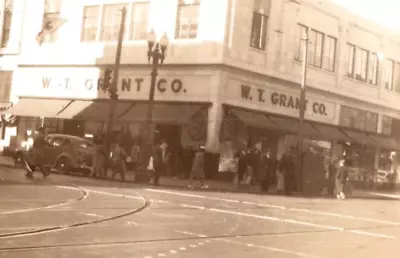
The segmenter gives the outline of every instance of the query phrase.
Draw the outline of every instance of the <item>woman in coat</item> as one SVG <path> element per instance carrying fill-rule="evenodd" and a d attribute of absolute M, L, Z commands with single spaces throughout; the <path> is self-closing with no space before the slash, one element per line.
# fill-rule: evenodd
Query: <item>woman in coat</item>
<path fill-rule="evenodd" d="M 193 185 L 193 178 L 200 179 L 201 183 L 201 188 L 205 188 L 209 187 L 205 185 L 204 182 L 204 165 L 205 147 L 203 146 L 201 146 L 197 151 L 195 155 L 191 172 L 189 188 L 194 188 Z"/>

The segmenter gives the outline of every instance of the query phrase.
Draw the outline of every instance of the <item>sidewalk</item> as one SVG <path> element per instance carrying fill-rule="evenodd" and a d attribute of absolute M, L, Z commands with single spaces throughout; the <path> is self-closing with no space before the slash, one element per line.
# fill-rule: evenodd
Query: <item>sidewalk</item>
<path fill-rule="evenodd" d="M 268 193 L 263 193 L 261 192 L 259 184 L 253 185 L 248 188 L 244 189 L 239 189 L 236 184 L 231 181 L 226 181 L 218 180 L 212 179 L 214 180 L 206 180 L 205 183 L 209 187 L 206 189 L 200 189 L 200 183 L 197 179 L 194 183 L 196 190 L 206 191 L 225 192 L 239 193 L 260 194 L 271 194 L 275 195 L 278 194 L 274 186 L 270 189 Z M 188 179 L 182 179 L 171 177 L 165 176 L 161 176 L 159 182 L 161 187 L 166 187 L 184 189 L 188 189 L 189 181 Z M 384 197 L 386 193 L 386 195 L 392 194 L 393 195 L 400 194 L 400 191 L 387 192 L 383 191 L 375 192 L 379 194 L 373 194 L 374 190 L 354 190 L 352 197 L 355 198 L 371 198 L 380 196 Z M 14 168 L 14 163 L 11 157 L 5 157 L 0 155 L 0 167 Z M 148 175 L 144 172 L 140 172 L 136 178 L 139 185 L 143 185 L 147 184 L 147 177 Z M 135 183 L 133 174 L 128 172 L 125 177 L 126 182 L 131 183 Z M 316 196 L 310 196 L 308 197 L 323 198 L 333 198 L 329 196 L 323 194 Z M 299 197 L 304 196 L 304 194 L 298 193 L 293 193 L 292 197 Z M 112 180 L 109 173 L 108 180 Z M 119 176 L 117 175 L 117 180 L 119 180 Z"/>

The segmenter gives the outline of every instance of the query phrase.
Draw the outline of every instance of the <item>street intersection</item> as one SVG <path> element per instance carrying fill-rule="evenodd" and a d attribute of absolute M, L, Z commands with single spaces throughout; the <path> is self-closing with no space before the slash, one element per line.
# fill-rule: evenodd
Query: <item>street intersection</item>
<path fill-rule="evenodd" d="M 0 168 L 0 257 L 128 257 L 154 258 L 159 257 L 204 257 L 212 255 L 216 257 L 356 257 L 399 257 L 400 221 L 400 209 L 396 194 L 385 196 L 371 193 L 368 197 L 348 199 L 343 201 L 326 198 L 288 197 L 272 195 L 261 195 L 241 193 L 226 193 L 161 187 L 156 188 L 142 185 L 57 175 L 52 175 L 48 178 L 31 180 L 25 178 L 22 171 L 8 168 Z"/>

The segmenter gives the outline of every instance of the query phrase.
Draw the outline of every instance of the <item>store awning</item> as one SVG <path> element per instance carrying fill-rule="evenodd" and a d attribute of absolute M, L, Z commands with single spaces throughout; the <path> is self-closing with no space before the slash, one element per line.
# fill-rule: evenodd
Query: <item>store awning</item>
<path fill-rule="evenodd" d="M 299 126 L 299 122 L 297 119 L 268 115 L 269 119 L 277 125 L 281 131 L 286 132 L 293 134 L 297 134 L 298 132 Z M 313 139 L 323 139 L 323 135 L 316 130 L 313 126 L 311 122 L 307 121 L 304 121 L 303 128 L 303 132 L 304 136 L 309 137 Z"/>
<path fill-rule="evenodd" d="M 261 113 L 242 110 L 236 109 L 231 109 L 231 110 L 238 118 L 244 122 L 244 124 L 252 127 L 259 128 L 263 128 L 273 130 L 279 130 L 279 129 L 274 123 L 270 121 L 267 115 Z"/>
<path fill-rule="evenodd" d="M 52 99 L 28 98 L 21 98 L 18 103 L 13 106 L 3 113 L 8 114 L 19 116 L 38 117 L 46 117 L 53 118 L 57 117 L 58 112 L 65 108 L 69 104 L 70 100 Z"/>
<path fill-rule="evenodd" d="M 110 102 L 101 100 L 100 101 L 82 100 L 71 100 L 57 115 L 58 118 L 66 119 L 89 120 L 102 121 L 106 121 L 108 118 L 110 107 Z M 129 110 L 134 104 L 127 102 L 117 102 L 115 108 L 115 114 L 116 119 L 120 115 Z"/>
<path fill-rule="evenodd" d="M 190 118 L 203 106 L 202 104 L 184 103 L 155 103 L 153 106 L 153 110 L 152 119 L 159 123 L 182 124 L 189 122 Z M 143 122 L 147 120 L 147 114 L 148 106 L 147 102 L 138 102 L 130 106 L 130 108 L 122 112 L 117 115 L 116 119 L 120 120 L 136 122 Z"/>
<path fill-rule="evenodd" d="M 365 132 L 355 131 L 348 129 L 342 129 L 342 130 L 350 139 L 350 141 L 355 143 L 372 146 L 377 146 L 377 142 L 376 142 L 369 137 Z"/>
<path fill-rule="evenodd" d="M 392 138 L 387 136 L 381 135 L 370 134 L 369 136 L 373 141 L 377 143 L 377 146 L 384 149 L 400 151 L 400 143 L 396 141 L 396 140 Z"/>
<path fill-rule="evenodd" d="M 329 125 L 319 124 L 315 123 L 314 126 L 324 137 L 326 140 L 341 141 L 348 142 L 350 141 L 349 137 L 342 133 L 338 127 Z"/>

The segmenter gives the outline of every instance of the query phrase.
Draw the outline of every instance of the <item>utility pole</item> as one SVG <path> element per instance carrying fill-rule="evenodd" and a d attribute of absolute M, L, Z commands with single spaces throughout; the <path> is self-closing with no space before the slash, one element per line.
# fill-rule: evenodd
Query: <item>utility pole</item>
<path fill-rule="evenodd" d="M 122 45 L 124 34 L 126 18 L 126 7 L 121 8 L 121 20 L 119 32 L 118 41 L 115 60 L 113 75 L 112 82 L 108 89 L 110 100 L 109 112 L 107 128 L 107 147 L 110 147 L 110 139 L 113 129 L 114 119 L 114 115 L 118 97 L 117 90 L 118 92 L 118 81 L 121 57 Z"/>
<path fill-rule="evenodd" d="M 308 56 L 309 34 L 310 28 L 307 28 L 306 32 L 303 39 L 304 43 L 303 61 L 302 68 L 302 77 L 300 93 L 299 121 L 298 138 L 298 146 L 297 169 L 297 173 L 299 180 L 298 179 L 299 185 L 299 190 L 302 191 L 303 189 L 303 180 L 304 182 L 303 175 L 303 142 L 304 136 L 303 131 L 305 115 L 306 103 L 306 86 L 307 70 Z"/>

